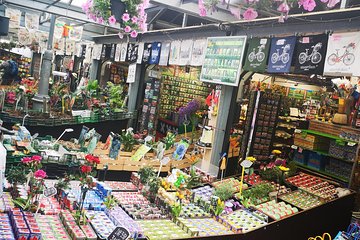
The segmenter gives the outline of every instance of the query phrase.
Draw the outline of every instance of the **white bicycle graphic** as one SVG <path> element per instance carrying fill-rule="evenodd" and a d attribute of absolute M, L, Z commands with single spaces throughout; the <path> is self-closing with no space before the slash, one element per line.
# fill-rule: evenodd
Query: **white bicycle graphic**
<path fill-rule="evenodd" d="M 253 62 L 255 59 L 259 62 L 262 62 L 265 58 L 265 53 L 261 51 L 264 49 L 265 49 L 265 45 L 261 45 L 257 47 L 258 48 L 258 52 L 256 52 L 256 48 L 252 48 L 254 49 L 253 50 L 248 56 L 248 58 L 249 62 Z"/>
<path fill-rule="evenodd" d="M 309 53 L 309 49 L 305 49 L 305 52 L 301 52 L 299 55 L 299 63 L 302 64 L 303 64 L 308 61 L 311 61 L 311 63 L 316 64 L 320 63 L 322 59 L 322 55 L 319 52 L 322 46 L 322 43 L 320 42 L 310 48 L 312 48 L 312 51 L 310 55 Z"/>
<path fill-rule="evenodd" d="M 280 53 L 280 49 L 276 49 L 278 50 L 272 54 L 271 58 L 271 62 L 274 64 L 280 61 L 284 64 L 288 63 L 290 59 L 290 54 L 288 52 L 290 49 L 290 44 L 286 44 L 285 46 L 281 47 L 283 49 L 281 55 Z"/>

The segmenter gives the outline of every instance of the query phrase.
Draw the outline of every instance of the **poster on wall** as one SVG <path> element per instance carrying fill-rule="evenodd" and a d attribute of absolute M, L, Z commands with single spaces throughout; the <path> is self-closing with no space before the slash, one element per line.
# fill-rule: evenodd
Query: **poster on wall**
<path fill-rule="evenodd" d="M 189 65 L 190 63 L 193 47 L 193 40 L 185 40 L 181 42 L 180 53 L 179 65 L 182 66 Z"/>
<path fill-rule="evenodd" d="M 179 63 L 181 43 L 181 41 L 173 41 L 171 44 L 170 50 L 169 61 L 169 65 L 178 65 Z"/>
<path fill-rule="evenodd" d="M 242 67 L 242 61 L 246 44 L 246 36 L 235 36 L 233 37 L 214 37 L 208 38 L 205 58 L 200 77 L 200 81 L 233 86 L 238 85 Z"/>
<path fill-rule="evenodd" d="M 170 51 L 171 43 L 169 42 L 165 42 L 161 44 L 163 45 L 162 46 L 160 56 L 159 65 L 162 66 L 167 66 L 168 64 Z"/>
<path fill-rule="evenodd" d="M 128 74 L 126 83 L 133 83 L 135 82 L 136 74 L 136 70 L 137 64 L 135 63 L 131 64 L 130 64 L 128 68 Z"/>
<path fill-rule="evenodd" d="M 243 69 L 249 71 L 259 72 L 263 72 L 266 70 L 267 60 L 269 55 L 270 43 L 271 43 L 270 39 L 266 38 L 255 38 L 248 40 L 248 50 L 247 50 L 245 63 Z"/>
<path fill-rule="evenodd" d="M 66 55 L 72 55 L 72 53 L 75 53 L 75 41 L 66 41 L 65 51 Z"/>
<path fill-rule="evenodd" d="M 139 46 L 137 44 L 133 43 L 129 43 L 127 49 L 127 51 L 126 62 L 135 63 L 137 61 L 138 55 L 138 50 Z"/>
<path fill-rule="evenodd" d="M 294 98 L 297 99 L 304 99 L 306 95 L 306 90 L 301 89 L 297 88 L 290 88 L 289 90 L 288 97 Z"/>
<path fill-rule="evenodd" d="M 39 28 L 39 15 L 37 14 L 32 14 L 26 13 L 25 16 L 25 27 L 29 30 L 38 30 Z"/>
<path fill-rule="evenodd" d="M 120 61 L 121 49 L 121 44 L 117 44 L 116 47 L 114 60 L 115 62 L 119 62 Z"/>
<path fill-rule="evenodd" d="M 20 27 L 18 30 L 18 41 L 20 45 L 24 45 L 24 46 L 32 44 L 31 43 L 31 41 L 29 32 L 26 28 Z"/>
<path fill-rule="evenodd" d="M 292 37 L 277 38 L 273 38 L 271 42 L 271 46 L 268 63 L 268 72 L 271 73 L 287 73 L 290 71 L 292 59 L 293 54 L 296 42 L 296 37 L 294 36 L 290 36 Z"/>
<path fill-rule="evenodd" d="M 138 55 L 136 63 L 141 64 L 143 59 L 144 47 L 144 43 L 142 42 L 141 41 L 138 45 Z"/>
<path fill-rule="evenodd" d="M 306 74 L 322 74 L 323 72 L 327 47 L 328 36 L 325 34 L 320 35 L 306 36 L 298 37 L 297 40 L 295 54 L 295 73 Z"/>
<path fill-rule="evenodd" d="M 65 48 L 64 43 L 64 39 L 53 39 L 53 50 L 59 52 L 63 52 Z"/>
<path fill-rule="evenodd" d="M 69 28 L 69 39 L 73 41 L 77 41 L 75 42 L 81 41 L 83 32 L 83 26 L 75 26 L 77 27 L 73 27 Z"/>
<path fill-rule="evenodd" d="M 92 55 L 92 59 L 99 60 L 100 60 L 102 51 L 102 45 L 100 44 L 96 44 L 93 46 Z"/>
<path fill-rule="evenodd" d="M 9 28 L 18 28 L 20 26 L 21 16 L 21 11 L 19 10 L 14 9 L 10 8 L 6 8 L 5 11 L 5 16 L 9 18 L 10 18 L 9 23 Z"/>
<path fill-rule="evenodd" d="M 324 75 L 338 76 L 349 75 L 360 76 L 360 32 L 349 32 L 347 33 L 336 33 L 329 35 L 327 53 L 325 63 L 324 71 Z"/>
<path fill-rule="evenodd" d="M 207 40 L 205 39 L 197 39 L 199 40 L 195 40 L 193 44 L 192 53 L 190 63 L 191 66 L 202 66 L 204 61 L 206 48 L 207 46 Z"/>
<path fill-rule="evenodd" d="M 128 44 L 127 43 L 123 43 L 121 44 L 120 57 L 120 62 L 125 62 L 126 60 L 127 52 L 127 48 Z"/>
<path fill-rule="evenodd" d="M 146 43 L 145 42 L 144 47 L 143 53 L 142 60 L 144 63 L 148 63 L 151 55 L 152 45 L 152 43 Z"/>
<path fill-rule="evenodd" d="M 62 21 L 56 20 L 56 22 L 54 28 L 54 39 L 61 39 L 63 37 L 64 27 L 66 24 L 66 23 Z"/>
<path fill-rule="evenodd" d="M 159 63 L 160 55 L 162 45 L 163 44 L 159 42 L 155 42 L 151 44 L 151 50 L 150 57 L 148 61 L 149 64 L 157 64 Z"/>
<path fill-rule="evenodd" d="M 48 43 L 49 33 L 47 32 L 41 31 L 37 31 L 36 36 L 37 34 L 39 46 L 42 50 L 46 50 Z"/>

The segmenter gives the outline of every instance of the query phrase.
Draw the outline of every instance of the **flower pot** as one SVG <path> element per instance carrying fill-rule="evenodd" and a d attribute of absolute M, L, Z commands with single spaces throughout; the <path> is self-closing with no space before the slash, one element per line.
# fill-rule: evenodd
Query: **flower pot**
<path fill-rule="evenodd" d="M 122 15 L 125 13 L 126 9 L 126 4 L 124 3 L 120 0 L 111 0 L 111 16 L 112 14 L 121 25 L 122 21 Z"/>

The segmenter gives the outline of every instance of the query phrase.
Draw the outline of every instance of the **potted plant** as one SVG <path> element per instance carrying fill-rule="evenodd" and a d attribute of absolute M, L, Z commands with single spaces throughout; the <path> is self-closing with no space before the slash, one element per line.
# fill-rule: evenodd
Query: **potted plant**
<path fill-rule="evenodd" d="M 136 139 L 135 141 L 134 135 L 131 129 L 126 129 L 128 130 L 123 130 L 120 136 L 119 137 L 123 146 L 123 151 L 128 152 L 132 152 L 135 144 L 136 144 Z"/>

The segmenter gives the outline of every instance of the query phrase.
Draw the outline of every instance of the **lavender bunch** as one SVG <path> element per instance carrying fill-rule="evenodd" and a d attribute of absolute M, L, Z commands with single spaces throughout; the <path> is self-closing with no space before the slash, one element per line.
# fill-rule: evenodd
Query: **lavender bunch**
<path fill-rule="evenodd" d="M 178 111 L 179 117 L 179 121 L 181 125 L 184 122 L 185 118 L 186 115 L 190 117 L 190 116 L 194 114 L 200 109 L 201 105 L 201 104 L 198 100 L 194 99 L 188 103 L 187 106 L 183 107 L 181 107 Z"/>

